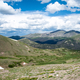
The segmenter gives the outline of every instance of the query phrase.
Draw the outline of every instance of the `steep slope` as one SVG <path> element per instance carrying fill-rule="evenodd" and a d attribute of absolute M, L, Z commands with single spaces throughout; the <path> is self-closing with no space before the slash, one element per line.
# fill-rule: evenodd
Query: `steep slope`
<path fill-rule="evenodd" d="M 28 53 L 30 53 L 29 50 L 32 50 L 31 47 L 30 47 L 25 44 L 23 44 L 23 43 L 16 40 L 13 40 L 6 37 L 0 35 L 0 65 L 5 66 L 3 67 L 8 67 L 9 64 L 11 64 L 15 63 L 17 67 L 17 64 L 20 65 L 19 63 L 23 61 L 21 60 L 16 56 L 20 56 L 18 55 L 23 56 L 32 55 Z"/>
<path fill-rule="evenodd" d="M 14 54 L 22 54 L 22 55 L 26 53 L 22 51 L 23 50 L 27 51 L 27 48 L 25 47 L 26 45 L 23 45 L 24 44 L 16 40 L 10 39 L 9 38 L 0 35 L 0 54 L 1 52 L 10 52 L 10 54 L 9 55 L 13 55 L 13 52 Z M 5 53 L 8 54 L 8 53 Z M 21 52 L 22 51 L 22 52 Z M 11 54 L 12 53 L 12 54 Z M 23 54 L 22 53 L 23 53 Z"/>

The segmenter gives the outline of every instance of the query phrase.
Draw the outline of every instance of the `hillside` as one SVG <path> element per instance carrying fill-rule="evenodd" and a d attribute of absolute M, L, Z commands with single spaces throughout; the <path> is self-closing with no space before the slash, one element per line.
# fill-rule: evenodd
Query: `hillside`
<path fill-rule="evenodd" d="M 44 38 L 30 39 L 31 40 L 24 38 L 26 39 L 21 39 L 20 41 L 29 45 L 30 46 L 37 48 L 44 49 L 52 49 L 61 48 L 65 48 L 75 50 L 80 50 L 80 39 L 79 41 L 80 37 L 79 39 L 80 35 L 78 35 L 73 37 L 67 38 L 60 37 L 62 38 L 58 37 L 60 38 L 56 37 L 58 38 L 51 38 L 53 39 L 49 38 Z"/>
<path fill-rule="evenodd" d="M 14 62 L 17 63 L 22 61 L 17 57 L 15 57 L 19 55 L 22 56 L 27 56 L 29 53 L 29 48 L 28 50 L 29 46 L 26 45 L 21 42 L 17 41 L 18 40 L 13 40 L 6 37 L 0 35 L 0 65 L 5 66 L 3 67 L 8 67 L 8 65 L 14 63 Z"/>
<path fill-rule="evenodd" d="M 50 49 L 61 48 L 65 48 L 75 50 L 80 50 L 80 32 L 78 31 L 73 30 L 67 31 L 62 30 L 58 30 L 56 31 L 55 31 L 48 33 L 36 34 L 38 33 L 32 34 L 31 34 L 24 36 L 26 38 L 19 40 L 22 41 L 24 43 L 25 43 L 33 47 L 43 49 Z"/>
<path fill-rule="evenodd" d="M 80 42 L 80 34 L 72 37 L 71 38 L 77 41 L 78 42 Z"/>
<path fill-rule="evenodd" d="M 50 49 L 52 50 L 47 49 L 43 50 L 45 49 L 41 49 L 33 48 L 31 47 L 26 44 L 22 43 L 23 42 L 13 40 L 6 37 L 0 35 L 0 66 L 7 67 L 21 66 L 22 61 L 23 62 L 27 63 L 27 65 L 34 65 L 32 64 L 36 65 L 49 64 L 56 64 L 67 63 L 68 60 L 73 59 L 74 62 L 74 59 L 78 59 L 76 60 L 79 61 L 80 55 L 79 56 L 80 51 L 74 51 L 63 48 L 55 49 Z"/>

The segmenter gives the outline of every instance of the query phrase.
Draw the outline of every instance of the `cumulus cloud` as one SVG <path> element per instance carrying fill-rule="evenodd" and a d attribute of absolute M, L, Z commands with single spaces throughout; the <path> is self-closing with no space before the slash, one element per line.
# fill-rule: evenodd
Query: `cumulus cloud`
<path fill-rule="evenodd" d="M 3 14 L 15 14 L 20 12 L 21 11 L 20 7 L 19 9 L 15 9 L 6 3 L 5 3 L 1 0 L 0 3 L 0 13 Z"/>
<path fill-rule="evenodd" d="M 47 5 L 46 10 L 47 11 L 49 11 L 51 13 L 55 13 L 57 11 L 65 10 L 73 12 L 78 11 L 80 11 L 80 0 L 63 0 L 61 1 L 66 1 L 68 3 L 66 5 L 58 3 L 59 2 L 55 2 L 54 4 L 51 3 Z"/>
<path fill-rule="evenodd" d="M 40 3 L 42 4 L 47 3 L 51 1 L 52 0 L 37 0 L 42 2 Z"/>
<path fill-rule="evenodd" d="M 62 5 L 57 2 L 53 3 L 55 4 L 49 3 L 51 4 L 47 5 L 47 7 L 46 11 L 48 11 L 52 13 L 55 13 L 56 11 L 65 10 L 66 8 L 66 6 L 62 4 Z"/>
<path fill-rule="evenodd" d="M 33 14 L 20 13 L 19 14 L 11 15 L 2 15 L 2 17 L 0 17 L 0 23 L 1 21 L 0 26 L 0 30 L 8 30 L 6 31 L 10 30 L 8 31 L 17 30 L 18 32 L 19 28 L 21 30 L 27 30 L 25 32 L 26 34 L 34 32 L 42 32 L 47 30 L 48 31 L 53 31 L 55 29 L 59 29 L 70 30 L 74 29 L 72 30 L 80 30 L 80 23 L 79 25 L 80 21 L 80 14 L 76 14 L 72 15 L 64 16 L 53 17 L 47 16 L 40 14 L 35 14 L 31 13 Z"/>
<path fill-rule="evenodd" d="M 67 6 L 74 7 L 80 7 L 80 0 L 63 0 L 61 1 L 66 1 L 67 2 Z"/>

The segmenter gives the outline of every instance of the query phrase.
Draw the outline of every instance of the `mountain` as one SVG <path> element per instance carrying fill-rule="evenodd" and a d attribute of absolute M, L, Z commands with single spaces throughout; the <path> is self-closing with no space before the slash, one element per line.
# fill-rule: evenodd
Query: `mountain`
<path fill-rule="evenodd" d="M 43 42 L 39 40 L 34 42 L 34 41 L 31 41 L 30 40 L 28 41 L 26 39 L 23 40 L 23 39 L 19 41 L 22 41 L 24 43 L 28 44 L 29 46 L 35 47 L 35 48 L 40 48 L 40 49 L 56 49 L 56 48 L 67 48 L 67 49 L 72 49 L 72 50 L 80 50 L 80 42 L 79 41 L 72 38 L 65 38 L 64 39 L 62 38 L 62 39 L 59 39 L 57 38 L 58 39 L 48 40 Z M 29 41 L 30 41 L 30 42 Z"/>
<path fill-rule="evenodd" d="M 80 32 L 72 30 L 64 33 L 67 35 L 67 36 L 71 34 L 71 35 L 75 35 L 71 37 L 53 37 L 55 38 L 51 37 L 38 37 L 32 38 L 32 37 L 28 39 L 33 42 L 25 42 L 29 40 L 26 40 L 26 37 L 24 40 L 20 40 L 25 43 L 26 43 L 31 46 L 36 48 L 45 49 L 52 49 L 61 48 L 65 48 L 75 50 L 80 50 L 80 33 L 79 35 Z M 61 30 L 55 32 L 51 32 L 51 35 L 53 33 L 57 33 L 58 35 L 58 32 L 62 32 L 61 33 L 65 31 L 59 31 Z"/>
<path fill-rule="evenodd" d="M 79 35 L 73 36 L 72 39 L 77 40 L 75 41 L 80 42 L 80 33 Z"/>
<path fill-rule="evenodd" d="M 16 36 L 13 36 L 9 37 L 9 38 L 17 40 L 24 38 L 25 37 Z"/>
<path fill-rule="evenodd" d="M 58 37 L 70 37 L 80 34 L 80 32 L 78 31 L 73 30 L 67 31 L 62 30 L 59 30 L 55 31 L 47 33 L 40 33 L 42 34 L 39 33 L 31 34 L 23 36 L 24 37 L 28 38 L 32 38 L 45 37 L 50 37 L 48 38 L 53 37 L 51 38 Z"/>

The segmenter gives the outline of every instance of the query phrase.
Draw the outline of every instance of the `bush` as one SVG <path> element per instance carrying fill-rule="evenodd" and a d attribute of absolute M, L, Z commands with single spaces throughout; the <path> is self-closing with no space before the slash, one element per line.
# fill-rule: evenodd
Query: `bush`
<path fill-rule="evenodd" d="M 13 64 L 8 65 L 9 68 L 12 68 L 16 66 Z"/>
<path fill-rule="evenodd" d="M 11 68 L 19 66 L 21 66 L 20 62 L 13 62 L 13 64 L 9 64 L 8 67 Z"/>

